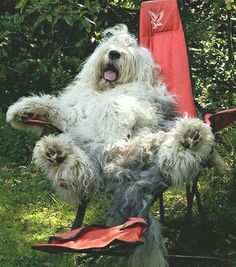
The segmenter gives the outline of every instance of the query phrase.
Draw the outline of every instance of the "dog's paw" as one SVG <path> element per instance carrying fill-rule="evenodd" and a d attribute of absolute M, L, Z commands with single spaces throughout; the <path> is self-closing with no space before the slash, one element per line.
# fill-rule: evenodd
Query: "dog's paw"
<path fill-rule="evenodd" d="M 61 129 L 62 127 L 61 125 L 64 120 L 59 111 L 59 109 L 56 98 L 52 96 L 48 95 L 44 95 L 40 96 L 24 97 L 20 99 L 15 103 L 9 107 L 6 116 L 7 122 L 11 123 L 13 127 L 23 129 L 29 129 L 33 126 L 25 123 L 28 118 L 34 118 L 46 121 Z"/>
<path fill-rule="evenodd" d="M 193 148 L 200 142 L 201 138 L 201 134 L 199 130 L 193 129 L 191 129 L 185 133 L 183 137 L 184 141 L 181 142 L 184 148 L 188 149 L 192 149 Z"/>
<path fill-rule="evenodd" d="M 46 118 L 41 118 L 43 117 L 39 115 L 41 114 L 37 114 L 34 110 L 32 110 L 29 108 L 24 108 L 23 110 L 19 110 L 19 111 L 15 113 L 14 118 L 14 120 L 18 120 L 16 121 L 24 123 L 27 122 L 27 119 L 42 119 L 42 120 Z"/>
<path fill-rule="evenodd" d="M 96 190 L 100 187 L 101 180 L 99 175 L 93 166 L 93 164 L 83 150 L 80 149 L 67 134 L 61 134 L 57 136 L 51 135 L 45 136 L 36 143 L 33 154 L 33 160 L 37 167 L 41 169 L 45 173 L 55 189 L 58 193 L 66 202 L 75 204 L 77 205 L 83 198 Z"/>
<path fill-rule="evenodd" d="M 209 126 L 198 119 L 185 117 L 177 120 L 175 127 L 171 129 L 171 131 L 166 134 L 166 139 L 162 144 L 158 152 L 158 161 L 161 172 L 166 178 L 169 183 L 173 186 L 178 186 L 184 182 L 189 182 L 194 177 L 196 177 L 204 164 L 210 159 L 213 150 L 214 144 L 214 137 Z"/>
<path fill-rule="evenodd" d="M 193 118 L 183 118 L 177 121 L 175 129 L 173 131 L 177 142 L 185 149 L 195 152 L 205 151 L 207 155 L 212 148 L 213 148 L 214 142 L 214 136 L 209 126 L 201 121 L 201 120 Z"/>
<path fill-rule="evenodd" d="M 73 152 L 71 143 L 65 138 L 61 137 L 63 136 L 58 137 L 51 135 L 43 137 L 40 141 L 38 141 L 35 147 L 33 157 L 39 165 L 45 165 L 50 166 L 50 165 L 55 167 L 60 165 L 64 163 L 67 159 Z"/>
<path fill-rule="evenodd" d="M 51 146 L 46 147 L 46 150 L 45 155 L 47 159 L 48 159 L 50 163 L 51 162 L 59 164 L 63 163 L 66 157 L 65 153 L 64 153 L 60 147 L 57 146 L 59 145 L 53 145 Z"/>
<path fill-rule="evenodd" d="M 23 122 L 29 117 L 36 118 L 41 118 L 45 112 L 44 113 L 41 106 L 41 111 L 39 107 L 41 104 L 40 97 L 34 96 L 36 97 L 22 98 L 17 101 L 17 102 L 10 106 L 7 112 L 7 121 L 11 123 L 18 122 L 16 121 Z"/>

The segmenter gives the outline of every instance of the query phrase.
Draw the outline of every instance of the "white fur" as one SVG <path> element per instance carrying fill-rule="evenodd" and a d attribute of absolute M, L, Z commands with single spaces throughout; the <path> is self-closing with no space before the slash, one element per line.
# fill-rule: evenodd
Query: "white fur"
<path fill-rule="evenodd" d="M 199 172 L 201 168 L 201 164 L 205 164 L 208 160 L 213 148 L 214 142 L 214 138 L 212 134 L 211 129 L 208 125 L 203 123 L 198 119 L 184 117 L 186 118 L 181 118 L 176 122 L 176 126 L 172 129 L 166 134 L 166 140 L 162 144 L 158 152 L 158 162 L 161 170 L 164 175 L 170 179 L 172 186 L 177 186 L 185 182 L 191 181 Z M 199 133 L 199 139 L 197 143 L 191 138 L 194 133 Z M 186 140 L 187 140 L 189 144 L 189 148 L 186 149 L 183 145 Z"/>
<path fill-rule="evenodd" d="M 23 116 L 27 117 L 30 112 L 34 118 L 39 117 L 44 120 L 63 130 L 65 129 L 65 118 L 59 107 L 58 100 L 55 96 L 46 95 L 36 96 L 34 95 L 30 97 L 23 97 L 18 100 L 14 105 L 10 106 L 7 113 L 7 118 L 6 116 L 7 121 L 11 123 L 13 127 L 33 131 L 31 130 L 41 133 L 42 129 L 36 126 L 29 126 L 26 124 L 19 121 L 20 117 Z"/>
<path fill-rule="evenodd" d="M 33 155 L 36 165 L 41 168 L 52 182 L 53 186 L 60 195 L 62 199 L 72 204 L 78 205 L 81 199 L 89 196 L 89 193 L 96 192 L 102 184 L 99 177 L 98 172 L 94 169 L 90 159 L 80 148 L 76 146 L 66 134 L 62 134 L 57 137 L 52 135 L 46 136 L 36 143 Z M 66 159 L 62 163 L 58 163 L 55 159 L 59 157 Z M 50 162 L 46 152 L 50 152 L 52 156 Z"/>
<path fill-rule="evenodd" d="M 60 195 L 66 201 L 78 204 L 83 197 L 91 197 L 102 185 L 111 184 L 116 185 L 116 176 L 127 173 L 133 175 L 145 177 L 148 168 L 153 164 L 152 172 L 159 168 L 167 182 L 175 186 L 187 181 L 197 174 L 203 164 L 210 156 L 214 142 L 214 138 L 209 127 L 199 120 L 186 117 L 175 120 L 171 114 L 171 107 L 175 105 L 174 98 L 168 92 L 159 74 L 159 67 L 155 63 L 151 54 L 146 48 L 139 47 L 134 37 L 129 34 L 125 25 L 119 25 L 105 31 L 103 40 L 85 63 L 82 70 L 71 85 L 70 85 L 57 97 L 45 95 L 22 98 L 9 108 L 6 119 L 15 127 L 25 129 L 30 127 L 19 122 L 17 118 L 31 114 L 36 117 L 46 120 L 62 130 L 66 134 L 44 137 L 36 144 L 33 157 L 37 165 L 45 172 Z M 148 267 L 156 266 L 161 267 L 167 266 L 161 252 L 160 235 L 152 235 L 155 230 L 160 232 L 160 227 L 152 220 L 150 231 L 147 240 L 146 248 L 150 249 L 150 254 L 146 249 L 144 256 L 141 246 L 135 253 L 136 257 L 131 259 L 132 266 L 137 266 L 137 258 L 144 257 L 149 258 L 140 260 L 141 266 Z M 112 63 L 119 75 L 116 81 L 111 82 L 104 79 L 103 73 L 107 66 Z M 120 52 L 120 58 L 114 59 L 109 58 L 109 53 L 112 49 Z M 136 168 L 142 170 L 142 166 L 147 169 L 141 174 L 137 174 Z M 139 190 L 139 185 L 137 181 L 135 189 Z M 125 177 L 122 182 L 126 183 Z M 145 195 L 145 190 L 141 193 Z"/>

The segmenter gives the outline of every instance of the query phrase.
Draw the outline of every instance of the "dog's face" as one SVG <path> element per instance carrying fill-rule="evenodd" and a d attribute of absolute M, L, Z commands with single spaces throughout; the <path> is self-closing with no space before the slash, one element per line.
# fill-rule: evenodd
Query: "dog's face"
<path fill-rule="evenodd" d="M 147 49 L 138 46 L 137 42 L 134 37 L 129 34 L 125 25 L 118 25 L 113 28 L 107 29 L 104 33 L 105 36 L 102 43 L 97 48 L 84 65 L 80 75 L 81 79 L 88 83 L 92 84 L 97 90 L 102 91 L 113 88 L 119 84 L 124 84 L 132 82 L 146 82 L 153 83 L 157 76 L 157 69 L 150 53 Z"/>
<path fill-rule="evenodd" d="M 97 50 L 103 54 L 100 61 L 97 65 L 98 70 L 97 77 L 98 90 L 103 90 L 115 87 L 116 84 L 122 84 L 126 83 L 131 82 L 135 79 L 135 70 L 136 66 L 135 55 L 135 48 L 132 46 L 114 37 L 107 41 Z"/>

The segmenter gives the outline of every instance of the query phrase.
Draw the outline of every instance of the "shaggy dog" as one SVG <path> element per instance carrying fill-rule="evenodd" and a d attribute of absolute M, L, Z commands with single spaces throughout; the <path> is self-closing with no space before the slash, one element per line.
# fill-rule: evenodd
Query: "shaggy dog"
<path fill-rule="evenodd" d="M 42 138 L 37 142 L 33 155 L 35 162 L 46 174 L 61 197 L 68 202 L 77 204 L 84 198 L 91 198 L 95 192 L 112 192 L 112 200 L 106 216 L 106 224 L 111 226 L 124 223 L 129 217 L 144 217 L 149 224 L 149 230 L 145 237 L 144 245 L 138 247 L 129 260 L 131 266 L 162 267 L 167 266 L 164 256 L 165 250 L 161 236 L 161 228 L 159 224 L 149 211 L 150 206 L 163 188 L 167 186 L 177 186 L 182 183 L 188 181 L 198 173 L 202 165 L 211 155 L 214 143 L 214 137 L 209 126 L 195 118 L 180 117 L 177 111 L 174 97 L 168 93 L 167 89 L 159 74 L 159 69 L 150 52 L 145 48 L 139 47 L 135 38 L 129 34 L 125 25 L 118 25 L 105 31 L 103 40 L 93 53 L 84 64 L 83 68 L 74 81 L 58 97 L 46 95 L 23 97 L 10 107 L 7 113 L 7 121 L 17 128 L 32 129 L 32 127 L 22 123 L 19 119 L 27 116 L 42 119 L 61 129 L 63 133 L 58 136 L 50 135 Z M 33 126 L 39 132 L 40 128 Z"/>

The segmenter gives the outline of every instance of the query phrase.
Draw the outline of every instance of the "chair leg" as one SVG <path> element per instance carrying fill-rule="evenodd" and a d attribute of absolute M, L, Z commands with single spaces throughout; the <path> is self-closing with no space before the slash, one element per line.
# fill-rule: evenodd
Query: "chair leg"
<path fill-rule="evenodd" d="M 165 209 L 164 205 L 163 192 L 162 192 L 159 197 L 159 202 L 160 216 L 160 221 L 163 225 L 165 221 Z"/>
<path fill-rule="evenodd" d="M 81 227 L 83 222 L 84 217 L 86 212 L 88 201 L 87 199 L 84 199 L 79 206 L 77 210 L 76 216 L 71 228 L 71 230 L 73 230 Z"/>
<path fill-rule="evenodd" d="M 194 179 L 191 191 L 190 186 L 189 184 L 186 185 L 187 203 L 187 210 L 186 219 L 186 223 L 190 224 L 192 220 L 192 208 L 193 204 L 194 196 L 196 196 L 196 201 L 199 214 L 201 218 L 202 223 L 205 224 L 207 221 L 206 215 L 204 211 L 203 205 L 202 205 L 200 193 L 198 189 L 198 179 Z"/>
<path fill-rule="evenodd" d="M 186 185 L 186 189 L 187 205 L 187 209 L 185 215 L 185 225 L 189 227 L 190 225 L 191 227 L 192 221 L 192 211 L 194 196 L 195 193 L 192 187 L 192 191 L 190 185 L 188 182 Z"/>
<path fill-rule="evenodd" d="M 207 223 L 207 219 L 206 214 L 203 207 L 201 200 L 201 198 L 200 193 L 198 189 L 197 185 L 196 183 L 196 187 L 194 189 L 195 193 L 194 191 L 196 197 L 196 201 L 198 209 L 199 214 L 203 225 L 206 225 Z"/>

